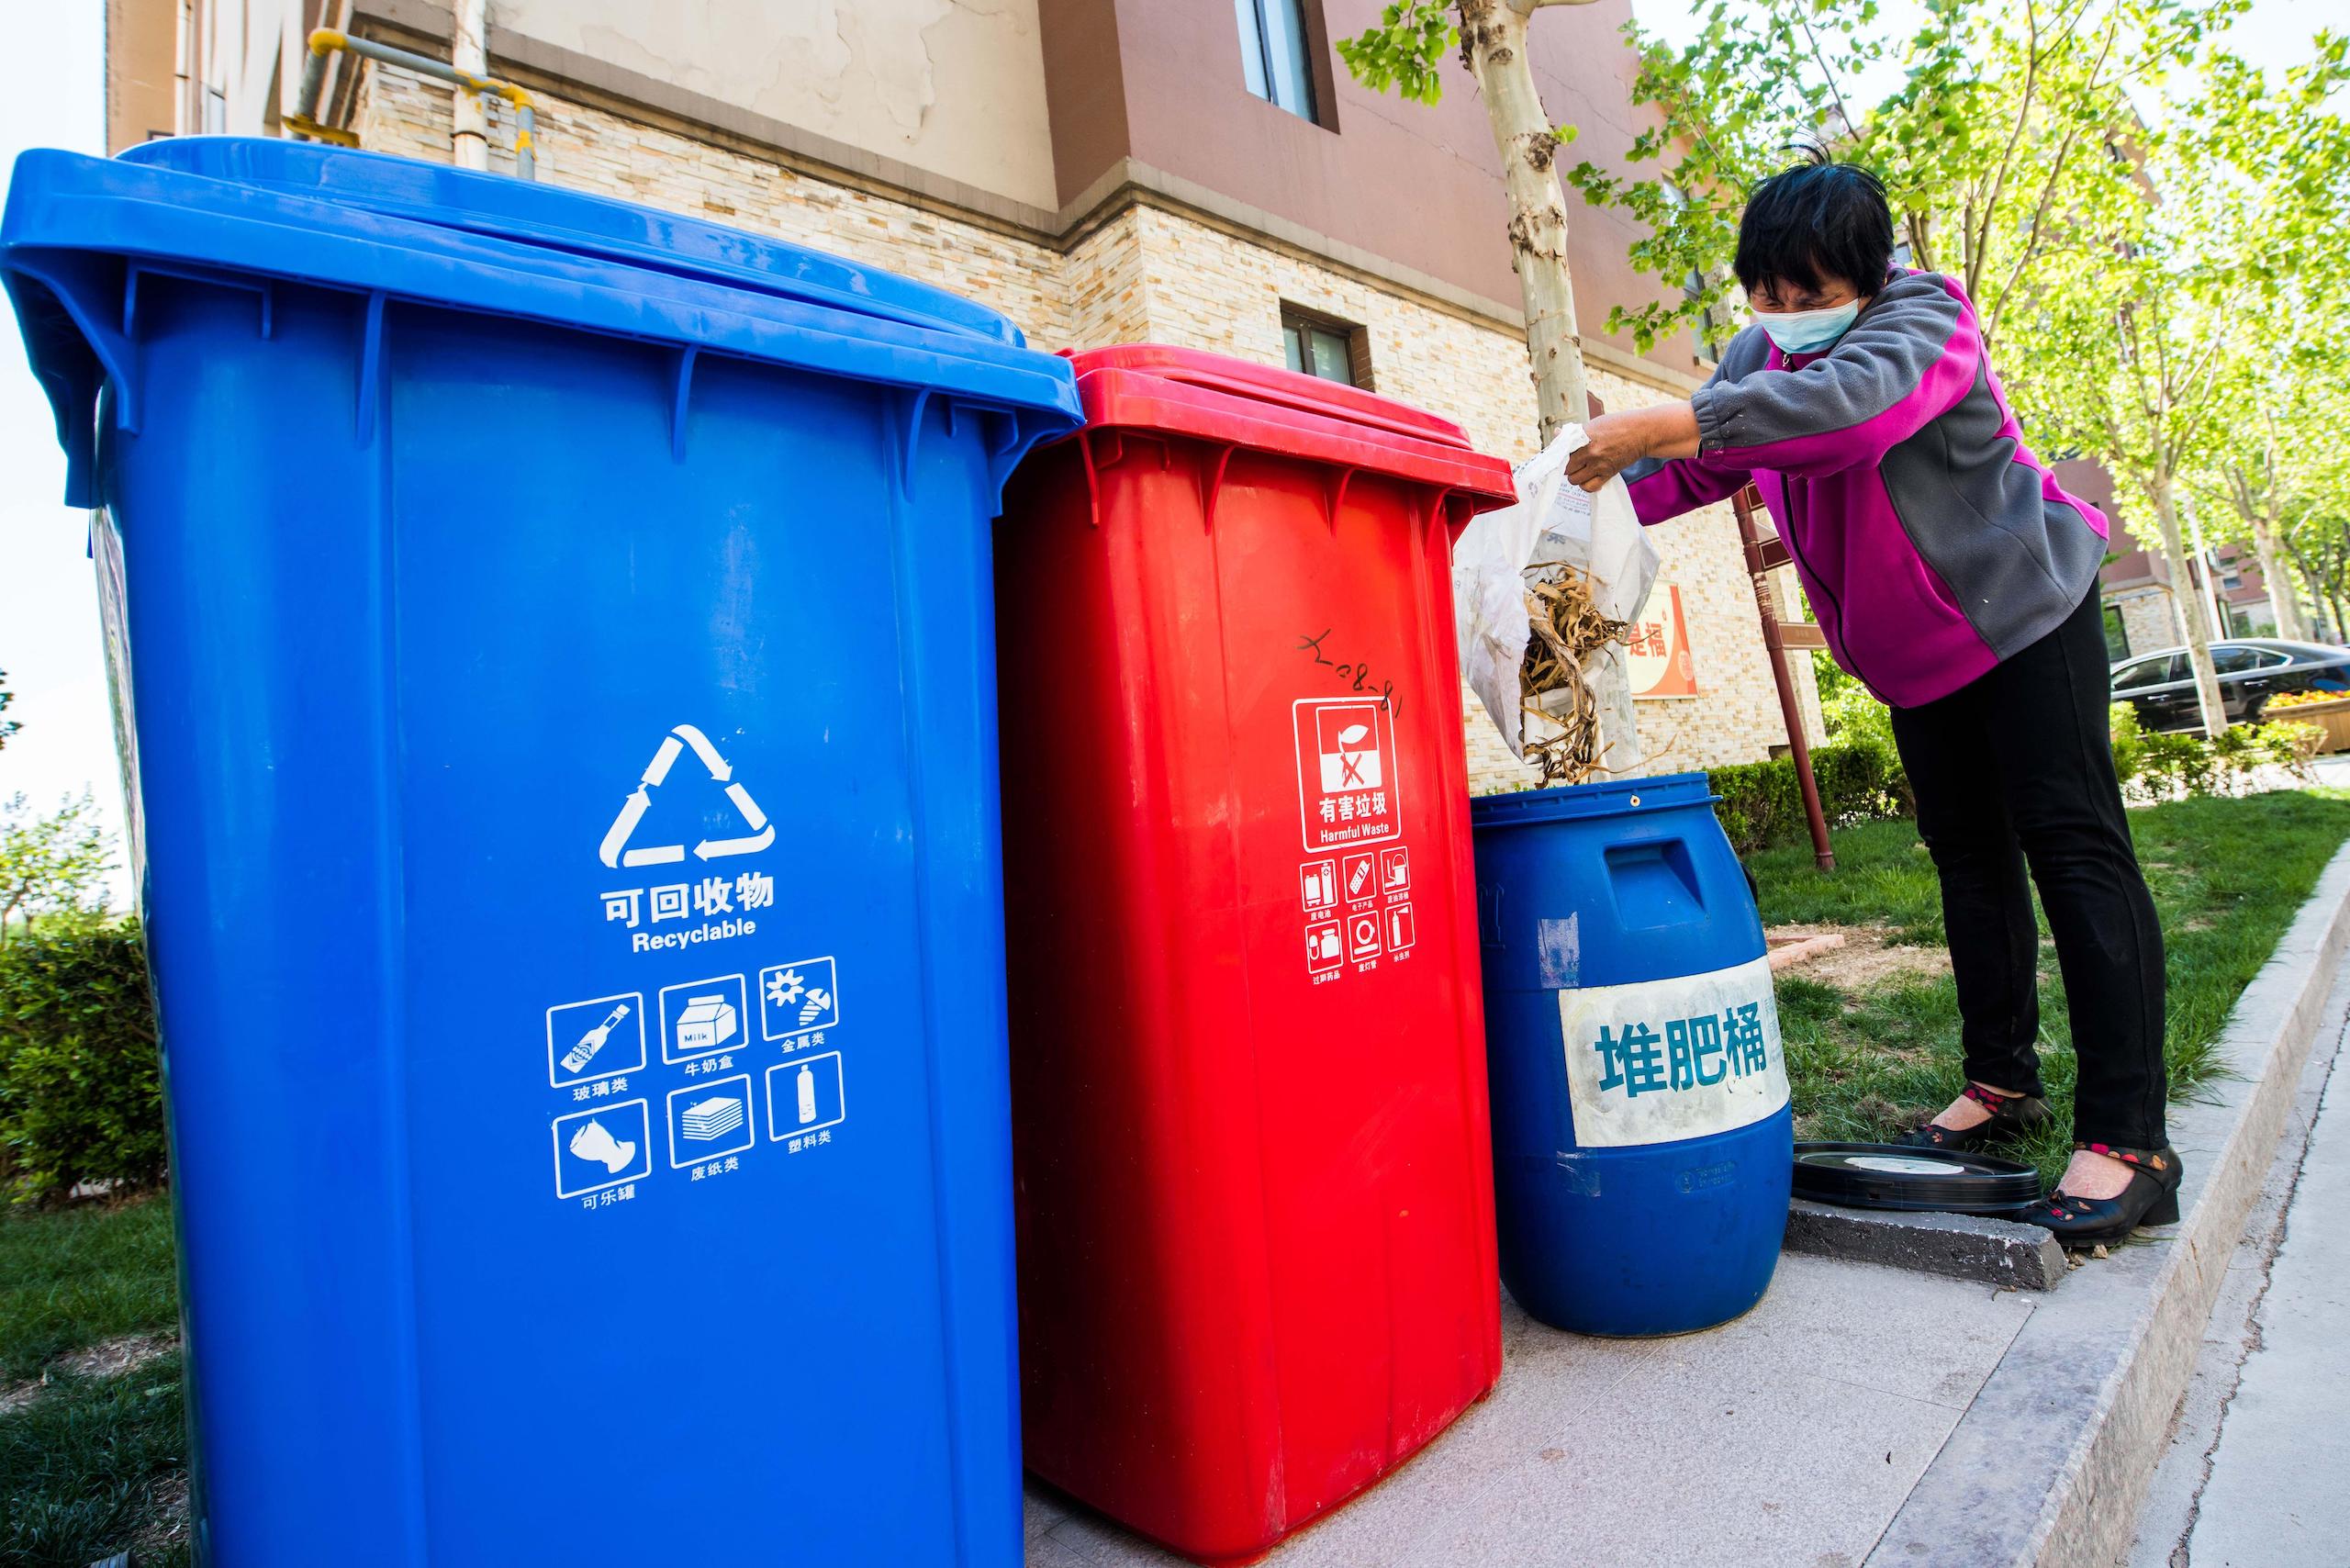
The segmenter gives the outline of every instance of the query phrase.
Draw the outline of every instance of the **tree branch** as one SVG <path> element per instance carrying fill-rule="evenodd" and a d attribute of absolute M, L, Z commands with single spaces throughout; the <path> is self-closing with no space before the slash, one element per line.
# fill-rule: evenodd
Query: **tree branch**
<path fill-rule="evenodd" d="M 1851 116 L 1832 70 L 1829 66 L 1807 16 L 1799 14 L 1797 19 L 1803 29 L 1814 59 L 1818 65 L 1847 134 L 1852 136 L 1864 144 L 1867 139 L 1866 131 Z"/>

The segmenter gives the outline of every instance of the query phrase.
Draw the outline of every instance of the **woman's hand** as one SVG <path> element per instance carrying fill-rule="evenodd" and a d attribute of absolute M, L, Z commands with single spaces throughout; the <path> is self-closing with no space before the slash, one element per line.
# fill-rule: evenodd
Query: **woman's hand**
<path fill-rule="evenodd" d="M 1699 449 L 1698 431 L 1693 409 L 1685 402 L 1676 401 L 1652 407 L 1599 415 L 1585 426 L 1587 442 L 1570 455 L 1565 477 L 1586 491 L 1595 491 L 1627 466 L 1643 458 L 1694 456 Z"/>

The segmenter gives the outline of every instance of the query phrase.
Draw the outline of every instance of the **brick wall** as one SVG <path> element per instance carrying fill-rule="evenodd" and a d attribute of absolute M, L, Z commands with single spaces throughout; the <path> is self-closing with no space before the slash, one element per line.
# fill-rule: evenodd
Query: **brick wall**
<path fill-rule="evenodd" d="M 1478 446 L 1516 462 L 1533 454 L 1537 426 L 1534 389 L 1521 336 L 1273 245 L 1151 205 L 1128 206 L 1063 252 L 755 156 L 538 94 L 540 179 L 774 235 L 957 291 L 1005 313 L 1042 349 L 1147 340 L 1202 348 L 1266 364 L 1282 363 L 1280 308 L 1285 303 L 1362 327 L 1376 390 L 1457 420 Z M 1700 696 L 1638 704 L 1641 750 L 1652 773 L 1758 759 L 1786 739 L 1733 520 L 1724 505 L 1652 529 L 1665 576 L 1681 585 Z M 451 90 L 392 68 L 371 68 L 352 123 L 367 148 L 446 162 Z M 1526 787 L 1535 775 L 1511 756 L 1475 698 L 1463 690 L 1472 788 L 1481 792 Z M 1592 384 L 1611 409 L 1647 405 L 1673 395 L 1597 367 Z M 1821 739 L 1810 661 L 1794 655 L 1795 681 L 1812 741 Z M 492 129 L 492 167 L 511 170 L 509 129 Z"/>
<path fill-rule="evenodd" d="M 2119 610 L 2131 653 L 2134 655 L 2179 645 L 2184 640 L 2172 594 L 2166 588 L 2153 587 L 2105 595 L 2105 604 Z"/>

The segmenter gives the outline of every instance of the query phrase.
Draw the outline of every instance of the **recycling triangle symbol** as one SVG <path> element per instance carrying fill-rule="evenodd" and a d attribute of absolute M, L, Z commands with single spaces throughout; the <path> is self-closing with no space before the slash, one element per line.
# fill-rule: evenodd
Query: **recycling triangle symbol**
<path fill-rule="evenodd" d="M 750 830 L 749 835 L 721 839 L 704 839 L 692 846 L 693 857 L 704 861 L 763 851 L 775 841 L 776 829 L 742 783 L 733 780 L 730 766 L 707 736 L 694 725 L 681 723 L 664 737 L 633 791 L 624 801 L 599 846 L 599 858 L 607 868 L 633 867 L 683 862 L 688 851 L 683 844 L 627 848 L 629 839 L 650 806 L 650 792 L 662 785 L 678 758 L 690 747 L 714 782 L 720 783 Z"/>

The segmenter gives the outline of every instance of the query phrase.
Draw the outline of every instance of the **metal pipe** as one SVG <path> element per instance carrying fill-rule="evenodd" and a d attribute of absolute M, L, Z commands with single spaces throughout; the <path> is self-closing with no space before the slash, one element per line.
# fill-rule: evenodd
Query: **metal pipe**
<path fill-rule="evenodd" d="M 453 0 L 451 64 L 460 73 L 479 77 L 487 75 L 487 0 Z M 453 161 L 462 168 L 487 171 L 488 118 L 486 106 L 475 93 L 457 93 L 453 105 L 452 149 Z"/>
<path fill-rule="evenodd" d="M 1750 498 L 1755 492 L 1747 486 L 1731 498 L 1744 548 L 1762 632 L 1777 692 L 1818 868 L 1833 870 L 1835 864 L 1800 710 L 1771 595 L 1761 540 Z"/>
<path fill-rule="evenodd" d="M 499 97 L 514 108 L 516 118 L 515 153 L 519 176 L 526 180 L 535 179 L 535 118 L 533 102 L 527 91 L 509 82 L 459 69 L 420 54 L 348 35 L 333 28 L 321 28 L 312 32 L 295 112 L 283 117 L 284 126 L 298 134 L 342 146 L 358 147 L 360 141 L 352 131 L 321 124 L 317 117 L 324 88 L 327 57 L 339 50 L 454 84 L 464 93 Z"/>

